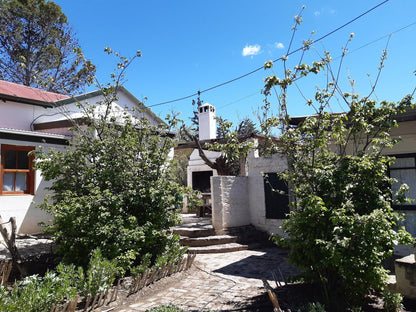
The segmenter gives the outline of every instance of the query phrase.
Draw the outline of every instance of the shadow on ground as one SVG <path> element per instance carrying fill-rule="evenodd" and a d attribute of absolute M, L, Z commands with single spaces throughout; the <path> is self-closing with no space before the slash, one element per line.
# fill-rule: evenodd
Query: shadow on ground
<path fill-rule="evenodd" d="M 270 248 L 258 250 L 265 253 L 261 255 L 253 255 L 223 267 L 214 271 L 216 273 L 220 273 L 226 275 L 238 276 L 246 278 L 260 279 L 265 278 L 268 280 L 274 280 L 273 272 L 279 281 L 285 280 L 289 276 L 297 275 L 300 271 L 295 267 L 286 262 L 289 250 L 275 247 L 276 248 Z"/>

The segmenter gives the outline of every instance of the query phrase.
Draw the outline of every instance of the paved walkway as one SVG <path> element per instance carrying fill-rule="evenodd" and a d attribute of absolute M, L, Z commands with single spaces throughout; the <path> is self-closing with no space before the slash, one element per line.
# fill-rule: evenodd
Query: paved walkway
<path fill-rule="evenodd" d="M 268 300 L 262 300 L 263 310 L 256 299 L 265 294 L 261 278 L 267 278 L 272 286 L 275 286 L 272 272 L 284 275 L 277 279 L 281 281 L 283 276 L 288 276 L 294 272 L 294 268 L 285 261 L 287 251 L 276 247 L 272 247 L 254 251 L 251 250 L 217 254 L 198 254 L 193 266 L 189 271 L 177 274 L 164 280 L 158 282 L 134 298 L 130 298 L 128 303 L 123 304 L 112 310 L 119 312 L 142 311 L 164 304 L 173 304 L 189 311 L 220 311 L 235 310 L 270 311 L 271 307 L 264 308 L 265 303 L 269 305 Z"/>

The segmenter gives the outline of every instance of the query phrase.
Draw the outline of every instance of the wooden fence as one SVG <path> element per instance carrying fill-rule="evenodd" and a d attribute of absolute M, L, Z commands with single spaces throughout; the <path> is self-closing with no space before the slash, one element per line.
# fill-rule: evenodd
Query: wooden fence
<path fill-rule="evenodd" d="M 145 287 L 160 279 L 182 271 L 188 270 L 191 266 L 197 254 L 187 254 L 187 256 L 178 261 L 167 264 L 160 268 L 150 268 L 140 275 L 136 277 L 124 278 L 118 280 L 117 285 L 102 292 L 96 295 L 93 299 L 90 294 L 85 300 L 85 304 L 83 300 L 79 303 L 79 297 L 72 301 L 69 301 L 51 308 L 50 312 L 67 312 L 84 311 L 82 312 L 92 311 L 97 308 L 107 305 L 117 300 L 120 288 L 125 288 L 127 291 L 127 297 L 138 292 Z M 132 281 L 128 283 L 127 281 Z"/>

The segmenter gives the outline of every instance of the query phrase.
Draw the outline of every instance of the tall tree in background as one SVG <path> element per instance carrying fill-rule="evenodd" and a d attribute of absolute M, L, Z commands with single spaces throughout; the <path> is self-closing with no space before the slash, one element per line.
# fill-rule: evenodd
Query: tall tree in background
<path fill-rule="evenodd" d="M 67 18 L 59 6 L 54 2 L 42 0 L 0 0 L 0 79 L 29 86 L 43 89 L 54 92 L 65 93 L 78 93 L 85 84 L 92 79 L 92 75 L 95 71 L 95 66 L 90 62 L 85 60 L 78 43 L 78 40 L 74 37 L 70 27 L 67 22 Z"/>

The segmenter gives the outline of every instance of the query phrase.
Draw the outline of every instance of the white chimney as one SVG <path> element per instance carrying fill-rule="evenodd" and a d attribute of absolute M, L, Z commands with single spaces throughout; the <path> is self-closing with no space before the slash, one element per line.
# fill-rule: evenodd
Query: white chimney
<path fill-rule="evenodd" d="M 216 124 L 215 107 L 208 103 L 205 103 L 199 107 L 199 140 L 205 140 L 216 139 Z"/>

